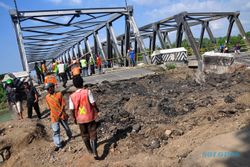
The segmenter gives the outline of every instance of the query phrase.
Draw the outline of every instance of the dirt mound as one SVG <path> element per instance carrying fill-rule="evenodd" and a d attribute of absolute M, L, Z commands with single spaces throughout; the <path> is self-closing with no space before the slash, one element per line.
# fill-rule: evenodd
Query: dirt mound
<path fill-rule="evenodd" d="M 49 128 L 49 121 L 45 118 L 40 122 L 45 128 L 38 126 L 36 121 L 30 122 L 14 123 L 12 128 L 7 127 L 11 124 L 6 124 L 2 133 L 6 133 L 6 140 L 0 140 L 10 144 L 11 158 L 5 162 L 6 166 L 49 166 L 149 166 L 181 166 L 182 161 L 197 147 L 213 136 L 233 131 L 245 126 L 248 124 L 250 105 L 249 96 L 250 71 L 237 71 L 236 73 L 219 75 L 215 74 L 207 74 L 205 84 L 196 84 L 194 77 L 195 71 L 185 68 L 177 69 L 139 78 L 114 82 L 105 81 L 100 84 L 93 85 L 89 85 L 101 110 L 99 121 L 98 135 L 99 141 L 98 151 L 101 161 L 95 161 L 88 156 L 79 133 L 78 125 L 73 125 L 70 119 L 70 126 L 76 138 L 68 143 L 62 150 L 56 153 L 50 151 L 53 146 L 51 130 Z M 70 92 L 66 92 L 65 97 L 68 97 Z M 26 161 L 27 157 L 29 157 L 29 162 Z"/>

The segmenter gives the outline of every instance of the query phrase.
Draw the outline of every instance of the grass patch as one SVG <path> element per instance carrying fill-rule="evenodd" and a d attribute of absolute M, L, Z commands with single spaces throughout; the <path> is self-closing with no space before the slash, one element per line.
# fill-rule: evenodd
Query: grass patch
<path fill-rule="evenodd" d="M 166 68 L 169 70 L 174 69 L 176 68 L 176 64 L 170 63 L 172 64 L 166 64 Z"/>

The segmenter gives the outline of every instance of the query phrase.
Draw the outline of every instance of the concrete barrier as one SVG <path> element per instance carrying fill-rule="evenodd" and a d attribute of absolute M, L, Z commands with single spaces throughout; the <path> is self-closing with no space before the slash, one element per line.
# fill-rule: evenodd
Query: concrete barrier
<path fill-rule="evenodd" d="M 234 59 L 235 59 L 233 54 L 227 53 L 218 53 L 211 51 L 213 52 L 207 52 L 202 55 L 203 65 L 203 69 L 205 73 L 215 73 L 219 74 L 228 73 L 230 72 L 230 66 L 234 63 Z"/>

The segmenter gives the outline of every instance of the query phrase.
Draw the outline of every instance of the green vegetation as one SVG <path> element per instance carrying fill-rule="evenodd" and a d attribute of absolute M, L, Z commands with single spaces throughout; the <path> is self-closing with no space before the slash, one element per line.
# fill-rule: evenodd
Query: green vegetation
<path fill-rule="evenodd" d="M 221 44 L 225 44 L 226 38 L 227 37 L 219 37 L 214 39 L 216 39 L 216 44 L 212 43 L 212 41 L 210 39 L 206 38 L 203 39 L 202 48 L 201 46 L 200 52 L 203 54 L 205 52 L 213 50 L 218 50 Z M 230 40 L 227 46 L 229 47 L 229 50 L 232 50 L 235 45 L 239 43 L 241 45 L 241 49 L 242 51 L 246 51 L 247 49 L 245 43 L 245 42 L 240 35 L 236 36 L 231 36 Z M 188 53 L 188 55 L 192 55 L 193 53 L 193 52 L 186 39 L 184 39 L 182 43 L 182 47 L 185 47 L 187 49 Z M 250 31 L 246 33 L 248 39 L 250 39 Z M 199 39 L 196 39 L 196 40 L 199 45 Z M 172 43 L 173 47 L 175 47 L 175 43 Z"/>
<path fill-rule="evenodd" d="M 2 83 L 0 83 L 0 112 L 4 111 L 8 107 L 7 102 L 6 92 L 5 91 L 3 87 Z M 2 80 L 4 75 L 0 75 L 0 80 Z"/>
<path fill-rule="evenodd" d="M 166 64 L 166 66 L 168 70 L 175 69 L 176 68 L 176 64 L 170 63 L 171 64 Z"/>

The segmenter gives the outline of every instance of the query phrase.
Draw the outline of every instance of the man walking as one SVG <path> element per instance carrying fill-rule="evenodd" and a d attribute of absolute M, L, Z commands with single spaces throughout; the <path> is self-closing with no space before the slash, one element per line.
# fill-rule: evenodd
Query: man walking
<path fill-rule="evenodd" d="M 48 83 L 46 86 L 48 93 L 46 96 L 46 101 L 48 106 L 50 110 L 51 126 L 54 134 L 53 135 L 53 139 L 54 143 L 56 146 L 54 150 L 55 151 L 57 151 L 64 146 L 61 140 L 60 133 L 60 124 L 62 125 L 65 130 L 68 137 L 67 141 L 68 140 L 70 140 L 72 136 L 72 133 L 67 123 L 68 117 L 67 113 L 65 111 L 65 102 L 64 100 L 61 92 L 55 92 L 55 85 L 52 83 Z"/>
<path fill-rule="evenodd" d="M 14 86 L 13 79 L 9 79 L 5 81 L 5 87 L 7 94 L 8 101 L 9 105 L 12 110 L 16 111 L 16 112 L 18 115 L 18 120 L 23 119 L 23 115 L 22 111 L 23 113 L 22 102 L 21 95 L 18 89 Z"/>
<path fill-rule="evenodd" d="M 97 125 L 95 121 L 98 115 L 99 110 L 96 104 L 92 94 L 90 90 L 83 88 L 83 79 L 80 77 L 77 77 L 73 78 L 73 85 L 78 89 L 70 96 L 69 101 L 69 109 L 71 110 L 74 120 L 75 124 L 78 124 L 80 129 L 82 138 L 89 153 L 93 153 L 95 159 L 98 158 L 97 149 Z"/>
<path fill-rule="evenodd" d="M 32 109 L 33 107 L 37 115 L 38 119 L 41 119 L 41 115 L 39 106 L 38 101 L 38 93 L 35 87 L 31 86 L 28 82 L 25 82 L 24 85 L 25 90 L 27 97 L 27 102 L 28 114 L 28 118 L 32 119 Z"/>
<path fill-rule="evenodd" d="M 63 87 L 66 88 L 67 80 L 67 76 L 65 70 L 66 70 L 65 65 L 62 61 L 60 63 L 59 61 L 58 68 L 58 69 L 59 78 L 60 76 L 63 82 Z"/>

